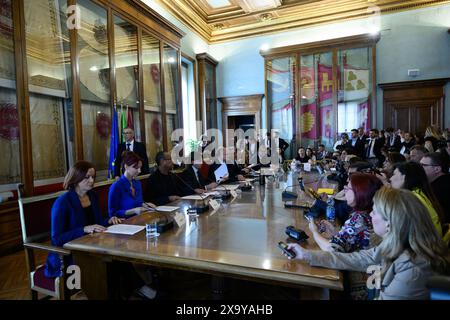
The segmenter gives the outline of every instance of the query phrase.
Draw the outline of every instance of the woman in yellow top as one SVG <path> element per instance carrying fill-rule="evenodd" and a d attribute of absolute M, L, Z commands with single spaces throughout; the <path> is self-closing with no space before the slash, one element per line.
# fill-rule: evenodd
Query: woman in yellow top
<path fill-rule="evenodd" d="M 427 209 L 433 223 L 439 235 L 442 237 L 442 229 L 443 217 L 442 210 L 432 191 L 423 168 L 420 164 L 413 162 L 403 162 L 395 164 L 393 175 L 390 180 L 391 186 L 396 189 L 407 189 L 412 191 L 415 195 Z"/>

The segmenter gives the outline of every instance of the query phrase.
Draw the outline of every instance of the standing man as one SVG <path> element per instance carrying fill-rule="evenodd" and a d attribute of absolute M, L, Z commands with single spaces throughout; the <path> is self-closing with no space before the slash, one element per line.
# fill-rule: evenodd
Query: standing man
<path fill-rule="evenodd" d="M 363 157 L 365 143 L 364 140 L 360 139 L 358 135 L 358 130 L 356 129 L 352 129 L 351 132 L 351 141 L 352 147 L 356 155 L 361 158 Z"/>
<path fill-rule="evenodd" d="M 143 161 L 140 175 L 144 175 L 149 173 L 149 165 L 146 150 L 145 144 L 134 140 L 135 135 L 134 130 L 129 127 L 124 129 L 123 133 L 125 137 L 125 141 L 119 145 L 118 152 L 115 163 L 115 177 L 121 177 L 121 173 L 122 151 L 131 151 L 137 154 Z"/>
<path fill-rule="evenodd" d="M 366 160 L 372 164 L 373 166 L 380 167 L 384 160 L 381 152 L 381 148 L 384 146 L 383 141 L 378 138 L 379 133 L 377 129 L 371 129 L 369 132 L 369 138 L 367 141 L 366 147 L 364 152 L 364 156 Z"/>

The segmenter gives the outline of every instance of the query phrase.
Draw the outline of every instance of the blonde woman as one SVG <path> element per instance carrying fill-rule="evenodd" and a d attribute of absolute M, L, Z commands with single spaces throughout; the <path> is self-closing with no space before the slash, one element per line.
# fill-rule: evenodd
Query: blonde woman
<path fill-rule="evenodd" d="M 384 187 L 374 196 L 374 206 L 371 215 L 374 232 L 384 240 L 377 247 L 352 253 L 342 253 L 306 250 L 297 244 L 289 244 L 288 248 L 296 252 L 296 259 L 308 261 L 310 265 L 344 270 L 366 272 L 369 267 L 377 266 L 381 268 L 380 290 L 377 290 L 377 298 L 393 300 L 420 299 L 429 299 L 429 293 L 426 287 L 426 283 L 429 277 L 437 273 L 446 274 L 450 273 L 450 259 L 448 249 L 444 244 L 437 232 L 425 207 L 417 197 L 409 190 L 401 190 Z"/>

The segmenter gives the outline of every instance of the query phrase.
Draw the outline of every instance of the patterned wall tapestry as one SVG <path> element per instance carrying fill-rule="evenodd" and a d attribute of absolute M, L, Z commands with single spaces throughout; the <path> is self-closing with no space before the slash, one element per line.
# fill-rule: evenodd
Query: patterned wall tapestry
<path fill-rule="evenodd" d="M 0 88 L 0 149 L 2 153 L 0 157 L 0 184 L 5 184 L 16 183 L 20 181 L 20 156 L 19 133 L 19 122 L 16 104 L 15 103 L 15 91 L 7 89 Z"/>

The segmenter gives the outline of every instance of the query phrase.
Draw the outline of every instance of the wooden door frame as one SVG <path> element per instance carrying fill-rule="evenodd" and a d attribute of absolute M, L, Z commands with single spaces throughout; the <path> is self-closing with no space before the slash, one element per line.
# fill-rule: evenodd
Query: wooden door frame
<path fill-rule="evenodd" d="M 222 105 L 222 132 L 224 145 L 226 145 L 226 129 L 228 129 L 228 117 L 235 116 L 255 116 L 255 129 L 257 133 L 261 128 L 261 118 L 262 100 L 265 94 L 256 94 L 254 95 L 238 96 L 228 97 L 224 97 L 218 98 Z"/>
<path fill-rule="evenodd" d="M 438 109 L 436 111 L 436 118 L 433 124 L 440 126 L 442 128 L 444 127 L 445 111 L 445 86 L 450 80 L 450 78 L 442 78 L 438 79 L 422 80 L 379 84 L 379 86 L 383 91 L 383 125 L 385 128 L 391 125 L 391 118 L 393 111 L 390 107 L 390 103 L 404 103 L 408 101 L 420 101 L 431 100 L 435 101 Z M 425 91 L 429 91 L 426 94 Z"/>

